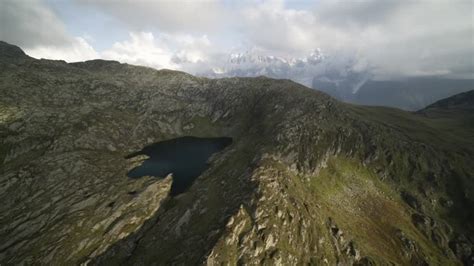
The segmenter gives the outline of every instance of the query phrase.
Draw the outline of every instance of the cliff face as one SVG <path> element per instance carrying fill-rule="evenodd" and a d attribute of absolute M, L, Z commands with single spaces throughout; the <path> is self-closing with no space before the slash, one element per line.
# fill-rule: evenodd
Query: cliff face
<path fill-rule="evenodd" d="M 70 64 L 60 61 L 36 60 L 18 52 L 19 48 L 1 42 L 0 57 L 0 198 L 1 202 L 0 262 L 7 264 L 25 263 L 62 264 L 66 262 L 97 264 L 165 264 L 226 263 L 275 264 L 370 264 L 407 263 L 451 264 L 468 263 L 472 258 L 473 172 L 474 145 L 468 136 L 473 132 L 472 123 L 463 123 L 472 118 L 472 114 L 431 116 L 384 108 L 359 107 L 340 103 L 326 95 L 286 80 L 258 78 L 205 79 L 174 71 L 152 69 L 99 60 Z M 233 144 L 213 158 L 210 166 L 185 193 L 170 198 L 171 178 L 154 178 L 128 179 L 125 173 L 144 159 L 125 160 L 125 156 L 155 142 L 185 135 L 205 137 L 233 137 Z"/>

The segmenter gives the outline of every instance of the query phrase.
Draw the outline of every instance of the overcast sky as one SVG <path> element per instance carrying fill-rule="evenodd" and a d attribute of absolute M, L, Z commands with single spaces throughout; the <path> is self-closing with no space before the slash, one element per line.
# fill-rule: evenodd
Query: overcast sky
<path fill-rule="evenodd" d="M 193 65 L 212 67 L 221 60 L 227 60 L 229 54 L 252 50 L 264 55 L 271 55 L 289 59 L 305 57 L 318 47 L 325 54 L 335 57 L 347 57 L 353 60 L 355 70 L 368 71 L 379 77 L 394 77 L 414 75 L 441 75 L 457 77 L 473 77 L 474 69 L 474 2 L 454 0 L 439 1 L 435 0 L 418 1 L 384 0 L 350 1 L 233 1 L 229 0 L 217 1 L 144 1 L 32 0 L 0 0 L 0 39 L 18 45 L 33 57 L 79 61 L 97 58 L 111 59 L 134 64 L 183 70 L 193 72 Z"/>

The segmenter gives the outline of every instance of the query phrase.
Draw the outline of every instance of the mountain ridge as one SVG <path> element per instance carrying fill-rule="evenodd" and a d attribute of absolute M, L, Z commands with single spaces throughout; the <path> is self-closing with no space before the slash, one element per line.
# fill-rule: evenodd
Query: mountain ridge
<path fill-rule="evenodd" d="M 396 77 L 379 80 L 367 70 L 356 68 L 357 60 L 349 58 L 325 55 L 321 50 L 317 49 L 305 57 L 285 58 L 260 54 L 256 51 L 247 51 L 243 53 L 230 54 L 226 63 L 219 64 L 211 70 L 203 70 L 195 72 L 199 75 L 216 78 L 234 76 L 254 77 L 260 75 L 264 75 L 274 78 L 289 78 L 308 87 L 327 93 L 335 98 L 346 102 L 365 105 L 394 107 L 410 111 L 415 111 L 439 100 L 474 88 L 474 81 L 471 77 L 466 79 L 440 76 L 430 76 Z M 208 69 L 204 65 L 202 69 Z"/>
<path fill-rule="evenodd" d="M 449 133 L 437 119 L 393 109 L 373 108 L 341 103 L 324 94 L 287 80 L 276 80 L 262 77 L 211 79 L 195 77 L 186 73 L 98 61 L 69 64 L 57 61 L 35 60 L 5 62 L 0 53 L 0 136 L 0 174 L 2 203 L 0 261 L 8 264 L 25 263 L 61 264 L 67 262 L 97 264 L 196 264 L 200 263 L 323 264 L 468 264 L 472 259 L 472 212 L 473 170 L 470 161 L 474 153 L 471 147 Z M 209 137 L 232 137 L 235 143 L 211 160 L 211 165 L 186 192 L 177 197 L 169 197 L 170 178 L 159 179 L 150 177 L 134 180 L 126 179 L 126 171 L 142 163 L 143 159 L 125 160 L 124 156 L 142 149 L 144 145 L 185 135 Z M 469 134 L 470 126 L 456 129 L 463 134 Z"/>
<path fill-rule="evenodd" d="M 455 95 L 438 101 L 426 107 L 425 109 L 436 108 L 451 108 L 472 109 L 474 106 L 474 90 L 471 90 L 466 92 L 460 93 Z"/>

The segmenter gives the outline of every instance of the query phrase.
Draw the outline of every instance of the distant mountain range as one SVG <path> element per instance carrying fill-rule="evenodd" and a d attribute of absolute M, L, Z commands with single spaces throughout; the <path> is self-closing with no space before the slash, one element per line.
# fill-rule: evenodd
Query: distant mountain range
<path fill-rule="evenodd" d="M 313 73 L 320 73 L 321 64 L 326 61 L 323 53 L 318 48 L 305 57 L 297 58 L 287 58 L 269 55 L 263 55 L 254 51 L 248 51 L 241 53 L 233 53 L 229 54 L 227 59 L 222 61 L 225 63 L 219 63 L 211 69 L 206 69 L 197 74 L 209 77 L 217 78 L 226 77 L 248 77 L 265 76 L 283 79 L 291 79 L 310 87 Z"/>
<path fill-rule="evenodd" d="M 356 104 L 393 107 L 412 111 L 420 109 L 436 101 L 474 88 L 474 79 L 454 79 L 439 77 L 413 77 L 405 79 L 378 81 L 373 79 L 369 71 L 357 69 L 356 60 L 340 56 L 326 55 L 319 48 L 304 57 L 298 58 L 286 58 L 260 54 L 254 51 L 230 54 L 225 62 L 211 69 L 203 70 L 199 75 L 216 78 L 225 77 L 247 77 L 266 76 L 281 79 L 290 79 L 309 87 L 325 92 L 339 100 Z"/>
<path fill-rule="evenodd" d="M 474 80 L 470 79 L 450 79 L 435 77 L 418 77 L 401 80 L 381 81 L 367 80 L 356 92 L 352 92 L 350 87 L 346 85 L 339 86 L 315 79 L 312 87 L 327 93 L 336 98 L 343 101 L 362 105 L 381 106 L 393 107 L 413 111 L 421 109 L 441 99 L 470 90 L 474 89 Z"/>

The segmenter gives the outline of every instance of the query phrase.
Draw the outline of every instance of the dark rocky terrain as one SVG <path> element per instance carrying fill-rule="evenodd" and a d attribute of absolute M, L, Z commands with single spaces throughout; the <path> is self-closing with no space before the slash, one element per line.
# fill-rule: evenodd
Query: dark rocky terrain
<path fill-rule="evenodd" d="M 473 264 L 474 116 L 472 109 L 445 108 L 443 104 L 414 113 L 388 108 L 358 106 L 341 103 L 328 96 L 287 80 L 276 80 L 263 77 L 214 79 L 199 78 L 181 72 L 153 69 L 100 60 L 75 63 L 31 59 L 15 46 L 0 42 L 0 264 L 95 265 L 205 264 L 358 265 L 446 265 Z M 171 177 L 130 179 L 126 177 L 128 171 L 146 159 L 144 155 L 128 159 L 124 157 L 152 143 L 182 136 L 215 137 L 232 137 L 233 143 L 211 159 L 210 166 L 185 193 L 170 198 Z M 462 94 L 455 104 L 465 106 Z"/>

